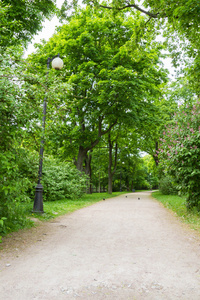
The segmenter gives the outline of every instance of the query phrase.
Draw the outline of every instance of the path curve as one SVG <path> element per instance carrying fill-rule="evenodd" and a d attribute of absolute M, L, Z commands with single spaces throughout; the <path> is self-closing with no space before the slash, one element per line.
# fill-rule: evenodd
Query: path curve
<path fill-rule="evenodd" d="M 23 240 L 17 241 L 19 247 L 7 253 L 1 252 L 0 269 L 0 299 L 7 300 L 62 300 L 81 299 L 86 300 L 95 299 L 126 300 L 130 299 L 134 300 L 177 300 L 200 300 L 200 239 L 196 234 L 178 221 L 176 217 L 150 196 L 151 192 L 142 192 L 124 195 L 102 201 L 91 206 L 61 217 L 40 226 L 40 230 L 36 229 L 26 231 L 25 235 L 30 235 L 31 244 L 20 249 Z"/>

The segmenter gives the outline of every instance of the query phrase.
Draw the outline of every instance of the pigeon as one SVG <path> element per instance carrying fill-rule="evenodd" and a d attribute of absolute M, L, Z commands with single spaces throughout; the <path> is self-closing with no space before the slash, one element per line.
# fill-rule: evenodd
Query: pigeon
<path fill-rule="evenodd" d="M 140 198 L 137 199 L 140 200 Z"/>

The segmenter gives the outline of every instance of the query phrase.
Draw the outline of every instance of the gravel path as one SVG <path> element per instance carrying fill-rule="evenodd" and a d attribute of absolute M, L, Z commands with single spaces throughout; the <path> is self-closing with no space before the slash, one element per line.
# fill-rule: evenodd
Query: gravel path
<path fill-rule="evenodd" d="M 47 222 L 38 227 L 12 236 L 5 245 L 6 251 L 1 251 L 0 270 L 0 300 L 53 300 L 84 299 L 141 300 L 163 300 L 167 299 L 174 300 L 200 300 L 200 238 L 192 231 L 178 221 L 176 217 L 151 197 L 151 192 L 143 192 L 124 195 L 99 202 L 91 206 L 59 218 L 51 222 Z"/>

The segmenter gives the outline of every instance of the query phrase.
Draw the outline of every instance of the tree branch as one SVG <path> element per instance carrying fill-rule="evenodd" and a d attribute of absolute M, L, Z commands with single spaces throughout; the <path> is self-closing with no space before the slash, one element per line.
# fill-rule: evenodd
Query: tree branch
<path fill-rule="evenodd" d="M 128 8 L 134 8 L 147 15 L 151 17 L 152 18 L 158 18 L 159 13 L 157 13 L 155 14 L 148 11 L 146 11 L 138 6 L 134 4 L 128 4 L 122 7 L 116 8 L 118 10 L 122 10 Z M 108 9 L 114 9 L 114 7 L 107 6 L 99 4 L 99 8 L 100 7 Z"/>
<path fill-rule="evenodd" d="M 91 145 L 90 146 L 86 148 L 86 152 L 87 151 L 93 148 L 99 143 L 100 139 L 100 137 L 104 135 L 110 131 L 117 123 L 118 119 L 116 119 L 109 127 L 107 130 L 99 132 L 98 138 L 92 142 L 91 141 Z M 101 128 L 101 127 L 102 126 L 98 127 Z"/>
<path fill-rule="evenodd" d="M 103 132 L 101 136 L 104 135 L 110 131 L 117 123 L 118 119 L 117 119 L 112 123 L 114 124 L 111 124 L 107 130 Z"/>

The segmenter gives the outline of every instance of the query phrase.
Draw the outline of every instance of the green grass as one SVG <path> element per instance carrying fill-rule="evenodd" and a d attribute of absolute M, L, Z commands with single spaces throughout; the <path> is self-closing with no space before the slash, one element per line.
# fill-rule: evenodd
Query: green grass
<path fill-rule="evenodd" d="M 27 205 L 26 212 L 27 210 L 27 217 L 32 217 L 37 218 L 41 220 L 46 220 L 55 218 L 59 216 L 73 212 L 77 210 L 91 205 L 97 202 L 102 200 L 103 198 L 108 199 L 128 192 L 113 192 L 112 194 L 104 193 L 100 193 L 86 194 L 80 198 L 79 199 L 71 200 L 68 199 L 64 200 L 53 201 L 49 202 L 45 201 L 43 204 L 44 208 L 44 212 L 43 214 L 31 213 L 31 211 L 33 207 L 33 203 Z"/>
<path fill-rule="evenodd" d="M 175 213 L 181 220 L 183 222 L 189 225 L 192 229 L 197 230 L 200 234 L 200 212 L 199 212 L 195 210 L 190 210 L 192 211 L 187 210 L 185 203 L 186 199 L 177 195 L 164 195 L 160 192 L 154 192 L 153 191 L 152 196 L 159 201 L 166 207 Z"/>

